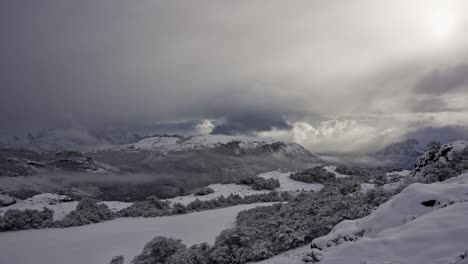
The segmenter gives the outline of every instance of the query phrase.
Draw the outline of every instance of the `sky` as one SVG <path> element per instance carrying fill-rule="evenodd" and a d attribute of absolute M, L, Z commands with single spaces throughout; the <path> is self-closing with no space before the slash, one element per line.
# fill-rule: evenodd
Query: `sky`
<path fill-rule="evenodd" d="M 0 5 L 0 130 L 23 131 L 69 125 L 84 127 L 128 126 L 146 124 L 169 124 L 199 121 L 194 131 L 218 134 L 247 134 L 291 140 L 317 151 L 366 151 L 375 149 L 417 132 L 466 126 L 468 122 L 468 4 L 462 0 L 364 0 L 344 1 L 330 0 L 266 1 L 258 0 L 240 1 L 84 0 L 80 1 L 60 0 L 4 0 Z"/>

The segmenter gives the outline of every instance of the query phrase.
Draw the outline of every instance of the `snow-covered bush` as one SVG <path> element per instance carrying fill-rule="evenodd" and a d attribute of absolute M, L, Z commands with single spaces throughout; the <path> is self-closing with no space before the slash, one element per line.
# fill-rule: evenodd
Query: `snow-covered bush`
<path fill-rule="evenodd" d="M 419 182 L 429 183 L 441 181 L 457 176 L 467 171 L 468 171 L 468 147 L 460 149 L 462 146 L 466 146 L 466 142 L 458 142 L 442 145 L 435 141 L 434 143 L 430 144 L 428 149 L 416 162 L 416 167 L 412 174 Z"/>
<path fill-rule="evenodd" d="M 279 187 L 280 187 L 280 183 L 278 179 L 271 179 L 273 178 L 267 179 L 259 177 L 253 181 L 253 183 L 252 188 L 255 190 L 273 190 Z"/>
<path fill-rule="evenodd" d="M 365 169 L 357 166 L 353 166 L 339 165 L 341 166 L 337 166 L 336 171 L 337 172 L 341 174 L 355 176 L 360 176 L 369 175 L 369 172 Z"/>
<path fill-rule="evenodd" d="M 267 179 L 257 176 L 252 176 L 254 177 L 250 177 L 242 178 L 235 183 L 240 184 L 251 185 L 254 190 L 273 190 L 281 186 L 279 180 L 270 178 L 271 179 Z"/>
<path fill-rule="evenodd" d="M 124 257 L 122 256 L 115 256 L 117 257 L 113 257 L 109 264 L 124 264 Z"/>
<path fill-rule="evenodd" d="M 214 191 L 213 189 L 209 187 L 204 187 L 206 188 L 203 188 L 196 192 L 195 193 L 194 195 L 197 196 L 204 196 L 215 192 Z"/>
<path fill-rule="evenodd" d="M 168 201 L 161 200 L 154 196 L 150 196 L 144 201 L 138 202 L 134 202 L 132 205 L 117 212 L 117 215 L 121 217 L 154 217 L 171 215 L 172 211 L 170 210 L 170 206 Z"/>
<path fill-rule="evenodd" d="M 34 229 L 45 228 L 51 226 L 53 219 L 53 211 L 45 207 L 42 211 L 27 209 L 23 211 L 19 210 L 11 209 L 5 212 L 4 217 L 0 216 L 0 232 L 9 231 L 21 230 L 26 229 Z"/>
<path fill-rule="evenodd" d="M 307 183 L 322 183 L 331 181 L 331 180 L 335 179 L 335 174 L 326 170 L 323 166 L 317 166 L 312 168 L 301 171 L 296 173 L 292 173 L 290 176 L 291 180 L 299 181 Z"/>
<path fill-rule="evenodd" d="M 214 199 L 202 201 L 198 199 L 190 203 L 186 206 L 186 210 L 191 211 L 199 211 L 212 209 L 232 206 L 240 204 L 247 204 L 263 202 L 280 202 L 285 201 L 286 194 L 279 193 L 275 191 L 264 194 L 256 194 L 245 196 L 244 197 L 237 194 L 231 194 L 227 197 L 221 196 Z"/>
<path fill-rule="evenodd" d="M 215 263 L 242 263 L 265 259 L 284 251 L 306 244 L 316 238 L 327 234 L 338 223 L 344 220 L 360 218 L 369 214 L 378 205 L 386 201 L 393 195 L 395 191 L 387 191 L 381 188 L 364 193 L 358 192 L 359 178 L 350 177 L 336 179 L 325 183 L 325 188 L 319 192 L 304 192 L 286 204 L 277 204 L 267 207 L 260 207 L 240 212 L 237 217 L 235 228 L 224 231 L 217 239 L 211 255 Z M 357 239 L 357 237 L 340 237 L 335 243 L 345 240 Z"/>
<path fill-rule="evenodd" d="M 160 237 L 156 237 L 153 239 L 144 246 L 142 253 L 134 258 L 131 263 L 134 264 L 166 264 L 168 260 L 173 263 L 174 259 L 171 260 L 170 257 L 177 254 L 179 258 L 182 254 L 180 253 L 187 251 L 187 247 L 183 244 L 182 244 L 181 240 L 177 240 L 172 238 Z M 190 262 L 184 262 L 180 261 L 181 264 Z M 179 261 L 181 259 L 176 259 Z"/>
<path fill-rule="evenodd" d="M 248 227 L 240 226 L 232 229 L 224 230 L 217 238 L 215 244 L 211 252 L 210 256 L 213 262 L 220 264 L 243 263 L 253 260 L 252 251 L 251 247 L 255 241 L 254 242 L 255 237 L 251 235 L 256 231 Z"/>
<path fill-rule="evenodd" d="M 323 253 L 318 249 L 313 249 L 301 260 L 306 263 L 313 263 L 320 262 L 323 258 Z"/>
<path fill-rule="evenodd" d="M 89 198 L 85 198 L 79 202 L 75 210 L 71 212 L 62 219 L 55 222 L 53 227 L 62 227 L 60 228 L 75 226 L 79 226 L 93 223 L 97 223 L 105 221 L 114 219 L 115 217 L 113 212 L 104 204 L 97 204 L 97 201 Z"/>
<path fill-rule="evenodd" d="M 171 210 L 172 214 L 183 214 L 187 212 L 187 207 L 180 203 L 174 203 Z"/>

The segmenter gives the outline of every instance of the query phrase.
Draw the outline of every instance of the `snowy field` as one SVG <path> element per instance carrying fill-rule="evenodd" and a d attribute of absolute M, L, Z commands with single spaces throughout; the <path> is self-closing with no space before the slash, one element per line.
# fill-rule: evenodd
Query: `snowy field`
<path fill-rule="evenodd" d="M 70 201 L 68 196 L 56 194 L 47 193 L 37 195 L 25 200 L 17 200 L 16 203 L 9 206 L 0 208 L 0 215 L 3 215 L 7 210 L 12 209 L 24 210 L 26 209 L 41 210 L 45 207 L 50 209 L 54 211 L 54 220 L 59 220 L 72 211 L 75 210 L 78 203 L 78 201 Z M 129 203 L 114 201 L 100 202 L 106 204 L 111 210 L 115 212 L 119 210 L 128 207 L 133 203 Z"/>
<path fill-rule="evenodd" d="M 180 239 L 188 245 L 204 242 L 213 243 L 216 237 L 221 231 L 234 225 L 235 218 L 238 212 L 258 206 L 265 206 L 273 203 L 258 203 L 260 204 L 243 205 L 182 215 L 152 218 L 122 218 L 97 224 L 61 229 L 51 229 L 31 230 L 0 233 L 0 263 L 14 264 L 107 264 L 114 255 L 124 255 L 127 264 L 135 256 L 141 252 L 145 244 L 155 237 L 160 236 L 174 237 Z"/>
<path fill-rule="evenodd" d="M 198 199 L 203 201 L 208 200 L 214 199 L 222 196 L 226 197 L 232 194 L 236 194 L 242 196 L 242 197 L 250 195 L 266 193 L 272 192 L 269 190 L 255 190 L 250 186 L 246 185 L 228 184 L 212 184 L 208 186 L 214 190 L 214 193 L 202 196 L 189 195 L 176 197 L 171 199 L 166 199 L 172 203 L 180 203 L 186 205 Z M 318 191 L 323 188 L 323 184 L 311 184 L 293 180 L 289 177 L 290 173 L 284 173 L 277 171 L 271 171 L 273 172 L 262 173 L 257 176 L 268 179 L 272 178 L 274 179 L 278 179 L 280 183 L 280 187 L 275 189 L 277 191 Z"/>
<path fill-rule="evenodd" d="M 0 215 L 3 215 L 7 210 L 12 209 L 24 210 L 28 209 L 43 210 L 44 207 L 48 208 L 54 211 L 54 219 L 59 220 L 75 209 L 78 203 L 77 201 L 68 201 L 69 197 L 63 195 L 47 193 L 37 195 L 25 200 L 18 200 L 15 204 L 5 207 L 0 208 Z M 248 195 L 269 193 L 269 190 L 255 190 L 250 186 L 246 185 L 228 184 L 213 184 L 208 186 L 216 192 L 203 196 L 188 195 L 186 196 L 180 196 L 166 200 L 172 203 L 179 203 L 186 205 L 198 199 L 203 201 L 217 198 L 221 196 L 227 197 L 232 194 L 236 194 L 243 197 Z M 280 187 L 275 190 L 278 191 L 287 191 L 291 192 L 298 191 L 318 191 L 323 188 L 323 184 L 311 184 L 292 180 L 289 178 L 290 173 L 284 173 L 276 171 L 273 171 L 257 175 L 267 179 L 271 178 L 278 179 L 280 183 Z M 100 203 L 102 203 L 107 205 L 111 210 L 115 212 L 131 205 L 132 203 L 113 201 L 105 201 Z"/>
<path fill-rule="evenodd" d="M 316 239 L 312 242 L 323 249 L 320 264 L 354 263 L 379 264 L 387 263 L 410 264 L 420 264 L 424 263 L 439 264 L 466 264 L 468 259 L 456 259 L 468 250 L 468 174 L 463 175 L 440 183 L 426 184 L 412 184 L 401 193 L 382 205 L 368 216 L 357 220 L 344 221 L 339 224 L 326 236 Z M 311 251 L 310 244 L 301 248 L 289 251 L 265 261 L 259 263 L 264 264 L 295 264 L 304 263 L 301 258 Z M 354 242 L 346 242 L 342 239 L 336 239 L 345 235 L 351 236 L 363 230 L 365 235 Z M 338 241 L 338 244 L 334 243 L 330 244 L 330 241 Z M 421 204 L 424 202 L 433 202 L 425 205 Z"/>

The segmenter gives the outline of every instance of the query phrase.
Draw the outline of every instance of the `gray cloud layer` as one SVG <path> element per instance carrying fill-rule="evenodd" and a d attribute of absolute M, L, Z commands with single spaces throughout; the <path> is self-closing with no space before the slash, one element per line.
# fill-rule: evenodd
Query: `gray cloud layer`
<path fill-rule="evenodd" d="M 468 28 L 464 15 L 468 10 L 462 0 L 440 1 L 436 0 L 390 1 L 359 0 L 348 3 L 333 0 L 321 1 L 223 1 L 95 0 L 71 1 L 65 0 L 21 1 L 5 1 L 0 4 L 0 123 L 7 129 L 26 129 L 55 126 L 69 121 L 92 126 L 123 125 L 186 120 L 213 119 L 222 121 L 214 132 L 233 133 L 293 128 L 296 122 L 305 121 L 320 131 L 320 121 L 342 119 L 352 114 L 361 116 L 409 113 L 442 113 L 446 111 L 467 111 L 468 97 L 466 86 L 467 39 L 462 37 Z M 433 34 L 434 18 L 444 11 L 457 20 L 452 34 L 442 37 Z M 399 122 L 386 123 L 386 127 L 375 121 L 372 125 L 364 118 L 356 123 L 379 130 L 400 129 Z M 264 117 L 269 112 L 284 116 L 286 120 L 276 117 Z M 445 126 L 454 121 L 445 117 Z"/>

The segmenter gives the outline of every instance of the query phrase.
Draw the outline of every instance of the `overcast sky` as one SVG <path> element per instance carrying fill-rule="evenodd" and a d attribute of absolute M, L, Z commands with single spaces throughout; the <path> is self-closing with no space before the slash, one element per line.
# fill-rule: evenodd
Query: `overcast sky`
<path fill-rule="evenodd" d="M 112 0 L 5 0 L 0 3 L 0 122 L 3 129 L 24 130 L 70 123 L 94 126 L 121 125 L 206 119 L 217 122 L 216 133 L 254 133 L 293 140 L 316 150 L 354 149 L 371 149 L 377 145 L 394 141 L 413 130 L 429 126 L 466 125 L 468 121 L 468 4 L 462 0 L 438 0 L 270 1 L 140 0 L 136 1 Z"/>

